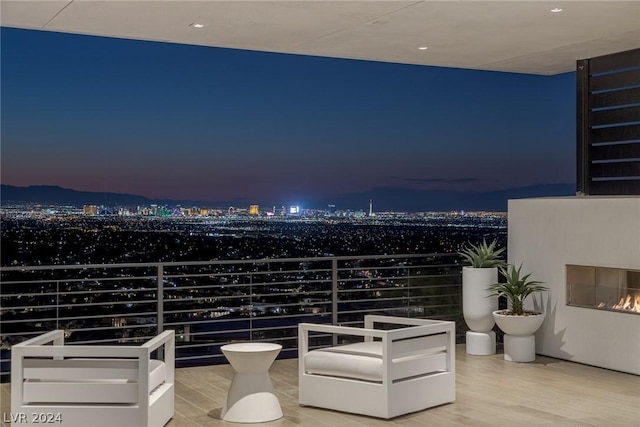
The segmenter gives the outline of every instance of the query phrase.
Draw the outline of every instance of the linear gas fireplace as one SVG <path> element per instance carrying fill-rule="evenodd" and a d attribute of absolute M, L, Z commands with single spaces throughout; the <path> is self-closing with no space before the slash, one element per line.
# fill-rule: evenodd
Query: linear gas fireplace
<path fill-rule="evenodd" d="M 625 313 L 640 314 L 640 270 L 635 270 L 587 266 L 567 265 L 567 297 L 568 305 L 595 309 L 612 311 Z"/>

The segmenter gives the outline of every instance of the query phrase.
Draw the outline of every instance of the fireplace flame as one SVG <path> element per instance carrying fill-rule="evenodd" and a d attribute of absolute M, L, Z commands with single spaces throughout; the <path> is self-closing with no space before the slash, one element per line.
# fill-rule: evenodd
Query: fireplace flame
<path fill-rule="evenodd" d="M 636 295 L 633 298 L 629 293 L 625 298 L 621 298 L 618 304 L 613 307 L 615 309 L 628 310 L 638 312 L 640 312 L 640 295 Z"/>
<path fill-rule="evenodd" d="M 620 298 L 617 304 L 613 304 L 608 306 L 605 302 L 600 302 L 597 306 L 598 308 L 618 310 L 635 312 L 640 314 L 640 293 L 636 293 L 635 295 L 628 294 L 626 297 Z"/>

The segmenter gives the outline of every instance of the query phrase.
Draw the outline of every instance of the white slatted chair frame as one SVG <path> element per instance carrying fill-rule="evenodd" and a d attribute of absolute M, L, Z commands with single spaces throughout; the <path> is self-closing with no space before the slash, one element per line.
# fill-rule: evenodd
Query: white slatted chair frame
<path fill-rule="evenodd" d="M 64 345 L 64 330 L 55 330 L 14 345 L 11 351 L 11 405 L 12 417 L 21 419 L 15 426 L 42 425 L 48 416 L 52 424 L 68 427 L 145 427 L 162 427 L 174 416 L 175 342 L 174 331 L 166 331 L 138 346 Z M 153 352 L 161 349 L 164 356 L 164 363 L 150 358 Z M 150 391 L 150 384 L 154 386 Z"/>
<path fill-rule="evenodd" d="M 386 419 L 455 401 L 455 322 L 373 315 L 368 315 L 362 328 L 303 323 L 299 324 L 299 404 L 365 415 Z M 306 356 L 310 353 L 309 346 L 310 332 L 358 336 L 366 342 L 380 339 L 382 348 L 381 381 L 368 381 L 357 379 L 357 372 L 351 377 L 313 373 L 306 368 Z M 375 324 L 385 324 L 406 325 L 401 328 L 390 330 L 374 329 Z"/>

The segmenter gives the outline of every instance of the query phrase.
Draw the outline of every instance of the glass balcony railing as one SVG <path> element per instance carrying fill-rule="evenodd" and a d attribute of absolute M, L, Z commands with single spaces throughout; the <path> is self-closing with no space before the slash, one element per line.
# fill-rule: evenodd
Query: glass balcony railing
<path fill-rule="evenodd" d="M 163 330 L 176 330 L 176 365 L 181 366 L 227 363 L 218 347 L 230 342 L 251 340 L 275 342 L 284 346 L 280 357 L 295 357 L 297 350 L 297 324 L 301 322 L 359 325 L 367 313 L 453 320 L 459 324 L 459 335 L 464 331 L 461 306 L 461 265 L 457 254 L 432 253 L 416 255 L 356 256 L 215 261 L 10 267 L 0 268 L 2 286 L 0 292 L 0 333 L 2 340 L 1 379 L 7 382 L 10 369 L 10 348 L 12 344 L 53 329 L 65 329 L 68 344 L 123 344 L 143 341 Z"/>

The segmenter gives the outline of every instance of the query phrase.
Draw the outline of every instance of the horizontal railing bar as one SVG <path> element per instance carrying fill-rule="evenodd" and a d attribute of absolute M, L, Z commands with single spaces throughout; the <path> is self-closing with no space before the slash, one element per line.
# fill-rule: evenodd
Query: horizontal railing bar
<path fill-rule="evenodd" d="M 156 324 L 147 324 L 143 326 L 142 325 L 115 327 L 106 327 L 100 328 L 101 327 L 74 329 L 65 329 L 65 331 L 71 333 L 75 332 L 98 331 L 120 330 L 125 329 L 134 330 L 132 329 L 156 328 Z M 77 345 L 85 343 L 117 342 L 128 339 L 125 337 L 120 338 L 115 338 L 91 341 L 69 341 L 65 342 L 65 345 Z M 38 332 L 22 333 L 12 333 L 2 334 L 6 337 L 35 337 L 47 331 L 36 331 Z M 132 339 L 136 339 L 139 337 L 128 337 Z"/>
<path fill-rule="evenodd" d="M 399 286 L 397 287 L 381 287 L 358 289 L 339 289 L 338 292 L 341 296 L 342 295 L 353 293 L 360 293 L 376 291 L 389 291 L 387 290 L 403 291 L 420 289 L 424 289 L 426 287 L 405 287 Z M 444 289 L 444 288 L 460 286 L 456 284 L 452 284 L 448 285 L 438 285 L 428 286 L 429 289 Z"/>
<path fill-rule="evenodd" d="M 189 356 L 177 357 L 174 359 L 177 361 L 200 360 L 205 359 L 221 359 L 226 361 L 226 359 L 223 354 L 210 354 L 208 355 Z"/>
<path fill-rule="evenodd" d="M 18 306 L 3 306 L 3 308 L 7 310 L 30 309 L 49 309 L 58 307 L 61 308 L 65 308 L 69 306 L 78 307 L 95 307 L 115 305 L 126 305 L 130 304 L 133 305 L 154 304 L 157 302 L 154 300 L 136 300 L 132 301 L 107 301 L 92 303 L 82 303 L 62 302 L 57 305 L 40 305 Z"/>
<path fill-rule="evenodd" d="M 172 309 L 165 309 L 164 313 L 170 313 L 174 314 L 192 311 L 219 311 L 225 309 L 237 309 L 241 307 L 253 306 L 259 308 L 284 307 L 293 307 L 303 305 L 322 303 L 332 301 L 329 299 L 323 299 L 325 300 L 308 302 L 301 301 L 289 303 L 272 303 L 248 302 L 240 306 L 219 305 L 212 307 L 201 306 L 193 308 L 181 308 L 178 306 Z M 186 302 L 187 300 L 179 302 Z"/>
<path fill-rule="evenodd" d="M 417 306 L 403 306 L 399 307 L 387 307 L 371 309 L 361 310 L 354 310 L 340 311 L 339 314 L 350 314 L 365 313 L 382 312 L 390 310 L 404 310 L 409 309 L 413 307 L 419 307 Z M 449 307 L 449 305 L 441 305 L 440 308 L 445 307 Z M 451 306 L 456 306 L 452 304 Z M 432 308 L 431 306 L 427 308 Z M 421 307 L 423 306 L 418 306 Z"/>
<path fill-rule="evenodd" d="M 277 307 L 293 307 L 306 306 L 310 307 L 315 306 L 319 306 L 331 304 L 331 300 L 327 301 L 318 301 L 307 303 L 298 303 L 276 304 L 272 304 L 266 305 L 262 304 L 256 307 L 262 309 L 267 309 Z M 182 314 L 198 312 L 214 312 L 233 309 L 237 309 L 237 307 L 228 307 L 224 308 L 200 308 L 180 310 L 165 310 L 164 313 L 167 314 Z M 291 313 L 290 315 L 281 315 L 277 318 L 286 318 L 290 316 L 297 316 Z M 261 319 L 263 317 L 256 317 Z"/>
<path fill-rule="evenodd" d="M 217 342 L 200 342 L 194 343 L 188 342 L 184 342 L 176 341 L 176 350 L 189 349 L 196 349 L 206 347 L 216 346 L 220 345 L 221 346 L 230 343 L 232 341 L 225 340 Z M 253 342 L 262 342 L 283 341 L 293 341 L 297 340 L 297 336 L 293 337 L 282 337 L 274 338 L 266 340 L 253 340 Z"/>
<path fill-rule="evenodd" d="M 215 333 L 209 333 L 206 335 L 212 337 L 208 339 L 205 338 L 202 342 L 196 341 L 188 341 L 189 344 L 182 344 L 182 342 L 177 342 L 176 348 L 192 348 L 207 347 L 212 345 L 216 345 L 226 342 L 224 341 L 216 341 Z M 297 337 L 275 337 L 263 341 L 269 341 L 290 339 L 297 339 Z M 245 334 L 246 333 L 252 334 L 250 329 L 246 329 L 244 330 L 238 330 L 237 332 Z M 266 330 L 270 329 L 254 329 L 253 333 Z M 297 329 L 297 325 L 296 327 L 291 327 L 286 329 Z M 190 335 L 193 339 L 193 334 L 189 334 Z M 257 340 L 251 340 L 254 341 L 259 341 Z"/>
<path fill-rule="evenodd" d="M 457 254 L 449 253 L 430 253 L 426 254 L 379 255 L 355 255 L 320 257 L 292 258 L 275 258 L 247 260 L 249 261 L 239 260 L 187 261 L 181 261 L 142 263 L 93 264 L 63 265 L 35 266 L 20 266 L 0 267 L 0 272 L 23 271 L 66 270 L 99 269 L 130 268 L 159 267 L 169 268 L 176 266 L 184 266 L 207 265 L 216 264 L 220 265 L 241 264 L 270 263 L 304 262 L 329 261 L 335 259 L 339 261 L 352 260 L 385 259 L 429 258 L 434 257 L 457 257 Z"/>
<path fill-rule="evenodd" d="M 276 275 L 302 273 L 318 273 L 331 272 L 331 268 L 324 268 L 326 269 L 288 270 L 258 271 L 240 271 L 218 272 L 213 273 L 209 272 L 202 272 L 182 274 L 164 274 L 165 279 L 173 279 L 186 278 L 203 277 L 216 278 L 220 277 L 252 275 L 256 276 L 269 275 Z"/>
<path fill-rule="evenodd" d="M 251 318 L 247 317 L 238 319 L 226 319 L 222 320 L 218 319 L 208 320 L 202 320 L 191 322 L 165 322 L 165 326 L 190 325 L 206 324 L 217 323 L 225 323 L 244 322 L 253 319 L 267 320 L 280 319 L 285 318 L 282 316 L 265 316 L 267 317 Z M 320 314 L 313 314 L 302 314 L 290 315 L 286 318 L 320 317 Z M 233 329 L 231 330 L 225 330 L 228 332 L 241 330 L 239 329 Z"/>
<path fill-rule="evenodd" d="M 194 289 L 201 290 L 206 289 L 229 288 L 229 289 L 233 288 L 255 286 L 270 286 L 293 285 L 325 284 L 329 285 L 331 280 L 325 279 L 310 279 L 303 282 L 260 282 L 237 284 L 218 284 L 210 285 L 188 286 L 165 287 L 165 291 Z"/>
<path fill-rule="evenodd" d="M 107 277 L 85 278 L 66 278 L 62 279 L 48 278 L 44 278 L 40 280 L 15 280 L 7 281 L 3 280 L 4 285 L 34 284 L 39 284 L 48 283 L 54 285 L 58 282 L 65 284 L 81 283 L 90 281 L 91 282 L 98 282 L 97 284 L 100 285 L 100 282 L 113 282 L 126 280 L 129 281 L 148 281 L 157 279 L 157 276 L 123 276 L 121 277 Z M 5 267 L 0 267 L 0 270 L 4 270 Z M 91 283 L 91 285 L 95 285 L 96 283 Z"/>
<path fill-rule="evenodd" d="M 64 301 L 58 305 L 61 307 L 73 305 L 75 307 L 85 307 L 111 305 L 144 304 L 153 304 L 157 301 L 153 300 L 113 301 L 105 301 L 89 303 L 72 303 Z M 249 295 L 230 296 L 211 296 L 192 298 L 167 299 L 166 302 L 189 302 L 209 300 L 213 298 L 217 300 L 226 300 L 241 299 L 249 297 Z M 4 308 L 13 310 L 33 308 L 39 309 L 54 308 L 57 305 L 36 305 L 10 306 L 4 305 Z M 377 291 L 389 291 L 401 289 L 403 290 L 420 289 L 425 288 L 420 286 L 411 286 L 402 285 L 398 286 L 374 288 Z M 279 296 L 288 296 L 292 293 L 283 293 L 253 294 L 250 295 L 255 298 Z M 363 292 L 371 292 L 372 288 L 360 289 L 338 290 L 340 294 Z M 296 294 L 313 295 L 326 294 L 331 291 L 311 291 L 299 292 Z M 447 284 L 443 285 L 430 285 L 429 288 L 440 288 L 456 286 L 455 284 Z M 132 292 L 128 291 L 117 291 L 119 293 Z M 45 296 L 45 294 L 34 294 L 37 296 Z M 66 291 L 60 295 L 67 295 Z"/>
<path fill-rule="evenodd" d="M 375 280 L 379 279 L 394 280 L 420 279 L 431 278 L 438 278 L 452 276 L 456 276 L 456 273 L 448 273 L 446 274 L 420 275 L 414 275 L 410 276 L 406 275 L 398 276 L 383 276 L 361 277 L 339 277 L 339 281 L 350 282 L 356 281 Z"/>
<path fill-rule="evenodd" d="M 75 295 L 98 294 L 119 294 L 128 293 L 151 292 L 156 292 L 158 288 L 154 287 L 155 288 L 141 288 L 126 290 L 121 289 L 97 290 L 92 290 L 72 291 L 66 290 L 42 292 L 20 293 L 15 294 L 13 293 L 3 293 L 2 298 L 9 297 L 28 297 L 64 295 Z"/>
<path fill-rule="evenodd" d="M 400 265 L 396 265 L 388 266 L 390 265 L 378 266 L 370 265 L 360 266 L 338 267 L 337 270 L 339 272 L 355 270 L 368 269 L 386 270 L 395 269 L 408 269 L 425 268 L 429 269 L 445 267 L 460 267 L 462 264 L 454 263 L 449 263 L 447 264 L 434 264 Z M 450 256 L 460 257 L 456 254 L 447 254 Z M 362 259 L 356 256 L 354 259 Z M 400 257 L 401 260 L 405 257 Z M 427 255 L 425 258 L 429 258 Z"/>
<path fill-rule="evenodd" d="M 409 279 L 414 278 L 434 278 L 440 277 L 444 274 L 440 273 L 434 274 L 410 274 L 392 275 L 394 276 L 386 275 L 358 276 L 338 276 L 339 280 L 371 280 L 383 278 L 389 280 Z M 443 273 L 446 274 L 455 274 L 453 273 Z"/>
<path fill-rule="evenodd" d="M 244 279 L 250 279 L 255 283 L 272 283 L 276 284 L 281 283 L 295 283 L 299 280 L 298 275 L 301 273 L 305 273 L 299 277 L 311 278 L 315 281 L 320 281 L 330 279 L 330 276 L 324 276 L 316 278 L 317 274 L 308 272 L 292 273 L 284 272 L 285 274 L 278 273 L 272 275 L 285 276 L 287 277 L 280 277 L 275 280 L 266 281 L 261 277 L 254 277 L 256 274 L 243 274 L 239 275 L 227 274 L 222 274 L 218 277 L 212 278 L 209 274 L 197 275 L 190 277 L 178 276 L 164 282 L 174 283 L 184 281 L 188 282 L 194 279 L 204 279 L 217 280 L 221 278 L 234 278 L 234 275 Z M 224 282 L 217 282 L 210 284 L 204 285 L 202 286 L 221 285 L 236 285 L 240 284 L 232 281 L 226 281 Z M 329 271 L 325 273 L 331 273 Z"/>
<path fill-rule="evenodd" d="M 298 287 L 304 286 L 308 287 L 311 285 L 326 286 L 330 292 L 330 281 L 306 281 L 304 282 L 278 283 L 279 284 L 267 283 L 252 283 L 228 285 L 220 285 L 190 286 L 171 288 L 165 288 L 165 293 L 175 293 L 179 291 L 186 291 L 193 290 L 197 291 L 210 290 L 216 290 L 227 289 L 232 290 L 240 288 L 245 288 L 254 287 L 260 289 L 266 287 L 274 287 L 278 288 L 287 285 Z M 293 289 L 280 291 L 283 295 L 292 294 Z M 304 293 L 309 291 L 300 291 Z"/>
<path fill-rule="evenodd" d="M 39 322 L 55 322 L 56 320 L 63 321 L 68 321 L 90 319 L 100 319 L 105 317 L 105 313 L 100 315 L 90 316 L 89 315 L 81 316 L 75 316 L 35 319 Z M 152 312 L 124 313 L 109 313 L 110 317 L 116 316 L 125 318 L 134 317 L 149 317 L 150 315 L 154 315 L 157 313 L 154 311 Z M 28 322 L 33 323 L 34 319 L 18 319 L 14 320 L 3 320 L 2 324 L 8 324 L 23 323 Z"/>
<path fill-rule="evenodd" d="M 139 337 L 130 337 L 113 339 L 95 340 L 88 340 L 76 341 L 65 343 L 65 345 L 89 345 L 106 344 L 113 343 L 120 344 L 130 342 L 144 342 L 150 340 L 155 336 L 141 336 Z"/>
<path fill-rule="evenodd" d="M 295 314 L 276 316 L 245 317 L 233 319 L 221 319 L 201 320 L 174 322 L 170 322 L 164 323 L 168 326 L 195 325 L 222 323 L 246 322 L 250 320 L 254 321 L 291 319 L 301 317 L 306 317 L 313 316 L 314 314 L 304 313 L 306 314 Z M 115 327 L 103 327 L 77 328 L 69 329 L 70 332 L 79 331 L 103 330 L 101 331 L 128 329 L 137 329 L 150 327 L 154 327 L 156 323 L 143 323 L 145 324 L 126 325 Z M 401 301 L 405 299 L 414 300 L 425 298 L 420 296 L 414 297 L 360 300 L 350 300 L 342 301 L 338 304 L 345 304 L 363 302 L 392 301 Z M 68 321 L 79 320 L 88 317 L 66 317 L 60 318 L 37 319 L 41 322 L 53 322 L 57 320 L 61 322 Z M 146 313 L 136 313 L 118 314 L 118 317 L 126 318 L 131 317 L 141 317 L 156 314 L 148 312 Z M 206 331 L 201 334 L 207 334 L 223 332 L 242 331 L 247 331 L 244 329 L 227 329 L 219 331 Z M 10 320 L 3 323 L 9 324 L 30 323 L 33 320 L 26 319 L 22 320 Z M 375 310 L 402 309 L 416 306 L 403 305 L 405 306 L 388 307 L 380 308 Z M 368 310 L 345 310 L 339 312 L 341 313 L 350 313 L 367 312 Z M 444 308 L 450 306 L 447 304 L 429 305 L 428 308 Z M 289 328 L 292 326 L 274 326 L 267 329 Z M 21 333 L 6 333 L 5 336 L 17 336 L 22 335 Z M 450 297 L 455 296 L 455 294 L 436 296 L 434 298 Z M 105 316 L 91 316 L 90 318 L 98 319 Z M 319 317 L 326 313 L 317 313 L 314 315 Z M 326 304 L 321 302 L 319 305 Z"/>
<path fill-rule="evenodd" d="M 276 295 L 272 294 L 257 294 L 235 295 L 216 296 L 204 297 L 200 297 L 191 299 L 187 298 L 175 299 L 165 299 L 165 303 L 182 302 L 187 302 L 191 301 L 194 302 L 210 300 L 212 299 L 226 301 L 226 300 L 230 301 L 261 297 L 264 296 L 288 296 L 292 294 L 286 293 Z M 317 295 L 326 294 L 326 291 L 318 291 L 312 294 L 303 293 L 305 295 Z M 259 302 L 254 302 L 254 304 L 259 304 Z"/>

